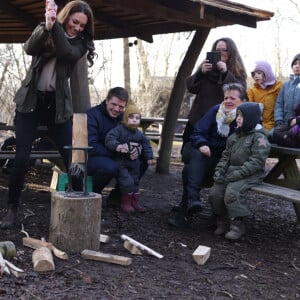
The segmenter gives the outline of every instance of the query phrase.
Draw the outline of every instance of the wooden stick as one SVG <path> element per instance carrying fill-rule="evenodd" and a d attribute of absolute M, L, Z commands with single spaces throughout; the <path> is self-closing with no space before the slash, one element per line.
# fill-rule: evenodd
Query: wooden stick
<path fill-rule="evenodd" d="M 23 240 L 23 245 L 29 247 L 33 249 L 37 249 L 41 247 L 46 247 L 50 249 L 56 257 L 61 258 L 59 259 L 67 260 L 68 258 L 68 254 L 56 248 L 52 243 L 48 242 L 33 238 L 28 237 L 24 237 Z"/>
<path fill-rule="evenodd" d="M 94 260 L 99 261 L 111 263 L 122 265 L 129 265 L 132 263 L 132 259 L 127 257 L 110 254 L 89 250 L 83 250 L 81 253 L 82 257 L 86 259 Z"/>
<path fill-rule="evenodd" d="M 121 235 L 121 239 L 125 241 L 126 240 L 135 246 L 143 251 L 147 252 L 147 253 L 156 257 L 160 259 L 164 257 L 159 253 L 146 246 L 139 242 L 131 238 L 126 235 L 122 234 L 124 235 Z"/>
<path fill-rule="evenodd" d="M 16 277 L 18 278 L 21 277 L 25 276 L 25 274 L 24 270 L 21 269 L 17 267 L 13 264 L 5 259 L 4 260 L 6 265 L 9 269 L 11 273 L 12 274 Z"/>
<path fill-rule="evenodd" d="M 9 275 L 10 275 L 10 271 L 6 264 L 1 252 L 0 253 L 0 274 L 2 275 L 4 273 L 8 274 Z"/>

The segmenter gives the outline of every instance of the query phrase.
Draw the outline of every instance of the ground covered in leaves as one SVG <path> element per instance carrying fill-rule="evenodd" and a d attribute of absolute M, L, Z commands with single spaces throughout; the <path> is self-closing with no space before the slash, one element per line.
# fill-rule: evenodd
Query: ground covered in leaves
<path fill-rule="evenodd" d="M 201 216 L 195 216 L 192 223 L 192 228 L 185 230 L 178 230 L 169 226 L 167 220 L 171 215 L 171 207 L 179 202 L 181 195 L 181 172 L 182 166 L 179 160 L 173 159 L 169 175 L 160 175 L 155 173 L 155 167 L 150 167 L 141 183 L 142 202 L 147 209 L 147 213 L 126 215 L 116 208 L 103 208 L 102 213 L 102 222 L 101 233 L 109 235 L 110 242 L 100 245 L 101 252 L 131 257 L 132 265 L 124 266 L 85 260 L 78 254 L 71 254 L 69 260 L 65 261 L 55 258 L 56 271 L 45 273 L 37 273 L 32 270 L 32 249 L 22 246 L 21 223 L 30 236 L 35 238 L 48 237 L 50 214 L 50 194 L 48 190 L 52 174 L 50 166 L 40 165 L 32 168 L 28 174 L 26 188 L 22 195 L 20 218 L 17 230 L 0 231 L 0 241 L 10 240 L 16 244 L 17 255 L 11 262 L 25 270 L 26 275 L 20 278 L 4 275 L 0 278 L 0 299 L 157 299 L 300 299 L 300 229 L 295 225 L 296 216 L 291 203 L 278 199 L 274 199 L 250 192 L 249 202 L 254 216 L 247 220 L 248 232 L 243 240 L 233 243 L 213 235 L 214 226 L 206 225 Z M 123 247 L 123 242 L 120 238 L 120 234 L 125 234 L 146 245 L 164 256 L 161 260 L 150 255 L 134 256 Z M 193 261 L 192 253 L 200 245 L 211 247 L 211 256 L 204 266 L 200 266 Z M 7 176 L 1 173 L 0 186 L 0 218 L 5 214 L 7 191 Z M 207 202 L 207 190 L 202 190 L 202 196 L 205 206 L 205 211 L 210 212 Z M 108 187 L 103 196 L 110 192 Z"/>

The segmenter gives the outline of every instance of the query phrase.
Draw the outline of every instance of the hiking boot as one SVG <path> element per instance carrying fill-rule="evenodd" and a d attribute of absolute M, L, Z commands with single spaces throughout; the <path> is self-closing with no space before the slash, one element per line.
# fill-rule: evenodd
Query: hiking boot
<path fill-rule="evenodd" d="M 218 235 L 217 236 L 225 234 L 229 230 L 230 226 L 230 222 L 227 216 L 225 215 L 223 216 L 218 216 L 216 217 L 216 221 L 217 227 L 214 232 L 214 235 Z"/>
<path fill-rule="evenodd" d="M 190 227 L 190 223 L 188 219 L 182 211 L 180 211 L 176 213 L 175 216 L 172 217 L 168 219 L 168 224 L 172 226 L 176 227 L 180 229 L 184 229 Z"/>
<path fill-rule="evenodd" d="M 192 201 L 188 203 L 187 210 L 187 214 L 190 215 L 191 215 L 198 212 L 202 211 L 202 208 L 201 201 L 199 200 L 195 201 Z"/>
<path fill-rule="evenodd" d="M 109 194 L 106 199 L 106 207 L 111 207 L 113 208 L 120 207 L 121 203 L 122 194 L 120 189 L 117 187 L 113 188 Z"/>
<path fill-rule="evenodd" d="M 140 212 L 145 212 L 146 210 L 145 208 L 140 205 L 140 193 L 133 193 L 132 196 L 131 201 L 131 205 L 134 209 L 135 211 Z"/>
<path fill-rule="evenodd" d="M 128 194 L 124 194 L 122 195 L 121 204 L 121 208 L 124 212 L 129 213 L 134 212 L 135 210 L 132 206 L 131 202 L 132 198 L 132 193 L 126 193 Z"/>
<path fill-rule="evenodd" d="M 10 206 L 8 209 L 7 213 L 2 220 L 0 226 L 1 229 L 12 229 L 15 227 L 17 219 L 18 208 L 14 206 Z"/>
<path fill-rule="evenodd" d="M 242 218 L 236 218 L 232 220 L 230 226 L 230 231 L 229 231 L 225 234 L 225 238 L 229 240 L 235 241 L 238 240 L 245 234 L 246 230 L 246 226 Z"/>

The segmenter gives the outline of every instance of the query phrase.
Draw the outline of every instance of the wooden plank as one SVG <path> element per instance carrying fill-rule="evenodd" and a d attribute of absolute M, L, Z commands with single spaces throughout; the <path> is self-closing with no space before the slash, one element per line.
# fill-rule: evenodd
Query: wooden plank
<path fill-rule="evenodd" d="M 82 257 L 86 259 L 104 262 L 122 265 L 129 265 L 132 263 L 132 259 L 131 258 L 117 255 L 103 253 L 101 252 L 89 250 L 83 250 L 81 253 Z"/>
<path fill-rule="evenodd" d="M 274 185 L 266 183 L 264 183 L 254 187 L 253 186 L 251 190 L 257 192 L 276 197 L 280 197 L 288 201 L 295 203 L 300 204 L 300 191 L 294 190 L 287 188 Z"/>

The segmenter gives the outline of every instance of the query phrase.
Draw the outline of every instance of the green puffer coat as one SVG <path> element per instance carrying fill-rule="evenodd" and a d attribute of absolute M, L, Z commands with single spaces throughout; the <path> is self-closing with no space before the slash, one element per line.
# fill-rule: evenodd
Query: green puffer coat
<path fill-rule="evenodd" d="M 250 177 L 259 184 L 263 179 L 265 175 L 265 163 L 270 151 L 270 146 L 265 129 L 258 125 L 261 129 L 254 129 L 248 132 L 234 132 L 228 139 L 226 148 L 223 152 L 220 160 L 216 167 L 216 170 L 224 174 L 225 172 L 225 180 L 229 182 L 240 180 Z"/>

